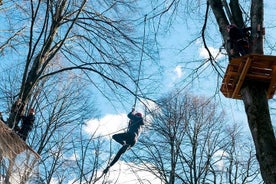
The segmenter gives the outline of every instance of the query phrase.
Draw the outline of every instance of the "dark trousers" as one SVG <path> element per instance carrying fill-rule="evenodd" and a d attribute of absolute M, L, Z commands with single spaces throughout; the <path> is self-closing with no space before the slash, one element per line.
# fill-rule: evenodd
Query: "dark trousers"
<path fill-rule="evenodd" d="M 134 133 L 119 133 L 121 134 L 116 134 L 111 137 L 117 142 L 121 144 L 122 146 L 117 153 L 113 160 L 110 164 L 110 166 L 112 166 L 118 161 L 122 154 L 126 152 L 127 150 L 133 146 L 134 146 L 137 141 L 138 136 Z"/>
<path fill-rule="evenodd" d="M 25 142 L 30 131 L 29 129 L 22 128 L 18 131 L 18 134 Z"/>
<path fill-rule="evenodd" d="M 137 135 L 135 133 L 131 133 L 127 132 L 128 133 L 124 133 L 114 134 L 112 137 L 114 140 L 122 145 L 127 144 L 131 146 L 131 147 L 136 143 L 137 139 Z"/>
<path fill-rule="evenodd" d="M 249 53 L 249 45 L 248 41 L 242 39 L 242 40 L 237 41 L 235 46 L 237 51 L 240 55 L 241 56 L 243 56 Z"/>

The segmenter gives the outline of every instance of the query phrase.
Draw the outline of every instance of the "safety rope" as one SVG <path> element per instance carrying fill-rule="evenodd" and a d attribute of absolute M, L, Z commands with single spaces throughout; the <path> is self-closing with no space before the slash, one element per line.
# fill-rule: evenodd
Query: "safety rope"
<path fill-rule="evenodd" d="M 144 18 L 144 22 L 143 37 L 141 51 L 141 55 L 139 64 L 138 75 L 136 82 L 135 80 L 136 85 L 135 94 L 135 99 L 133 107 L 134 108 L 136 107 L 137 99 L 138 98 L 137 95 L 139 86 L 140 76 L 142 63 L 143 59 L 144 49 L 145 40 L 146 26 L 146 21 L 147 15 L 145 15 Z"/>

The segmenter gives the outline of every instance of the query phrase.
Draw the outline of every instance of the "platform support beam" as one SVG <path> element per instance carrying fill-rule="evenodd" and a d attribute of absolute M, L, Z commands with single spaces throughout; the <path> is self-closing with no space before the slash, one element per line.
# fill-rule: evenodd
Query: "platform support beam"
<path fill-rule="evenodd" d="M 239 75 L 239 79 L 235 89 L 232 95 L 232 98 L 238 95 L 238 93 L 239 93 L 243 83 L 246 75 L 248 71 L 249 67 L 251 64 L 252 59 L 249 57 L 248 57 L 245 64 L 243 68 L 240 77 Z"/>

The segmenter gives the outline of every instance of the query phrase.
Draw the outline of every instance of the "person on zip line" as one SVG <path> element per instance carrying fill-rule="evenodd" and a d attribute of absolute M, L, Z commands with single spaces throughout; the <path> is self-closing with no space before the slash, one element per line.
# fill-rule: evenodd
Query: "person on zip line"
<path fill-rule="evenodd" d="M 103 173 L 107 173 L 110 167 L 111 167 L 118 161 L 122 154 L 135 145 L 141 132 L 142 128 L 143 124 L 144 126 L 144 121 L 141 113 L 139 112 L 135 112 L 135 108 L 132 108 L 132 111 L 127 115 L 130 120 L 129 123 L 127 131 L 124 133 L 122 133 L 114 134 L 112 137 L 115 141 L 121 144 L 122 146 L 119 150 L 114 158 L 110 164 L 104 169 Z"/>

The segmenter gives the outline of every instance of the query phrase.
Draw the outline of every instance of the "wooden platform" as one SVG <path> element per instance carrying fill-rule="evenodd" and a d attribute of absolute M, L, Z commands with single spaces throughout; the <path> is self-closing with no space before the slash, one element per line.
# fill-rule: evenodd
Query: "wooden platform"
<path fill-rule="evenodd" d="M 251 80 L 260 81 L 266 83 L 268 87 L 267 90 L 267 98 L 270 99 L 272 98 L 276 89 L 276 56 L 275 56 L 251 54 L 247 55 L 241 57 L 232 59 L 228 65 L 220 90 L 224 95 L 225 97 L 237 99 L 241 99 L 240 90 L 245 79 L 246 80 Z"/>

